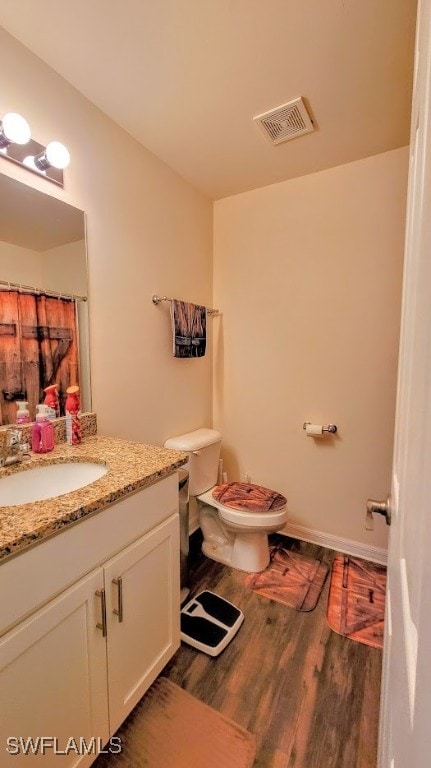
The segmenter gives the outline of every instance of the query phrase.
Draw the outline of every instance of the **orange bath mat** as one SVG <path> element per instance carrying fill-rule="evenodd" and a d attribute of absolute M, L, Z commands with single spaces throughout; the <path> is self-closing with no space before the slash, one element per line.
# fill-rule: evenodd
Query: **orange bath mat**
<path fill-rule="evenodd" d="M 245 768 L 252 768 L 256 753 L 255 737 L 249 732 L 165 678 L 158 678 L 115 735 L 122 739 L 122 751 L 120 755 L 99 756 L 92 768 L 152 768 Z"/>
<path fill-rule="evenodd" d="M 249 574 L 245 580 L 245 585 L 258 594 L 286 605 L 300 611 L 310 611 L 315 608 L 323 588 L 324 583 L 328 573 L 328 567 L 320 561 L 291 551 L 281 546 L 270 547 L 270 562 L 265 571 L 255 574 Z"/>
<path fill-rule="evenodd" d="M 386 567 L 348 556 L 337 556 L 333 562 L 327 614 L 328 624 L 334 631 L 349 638 L 376 648 L 382 649 L 383 643 L 386 579 Z"/>

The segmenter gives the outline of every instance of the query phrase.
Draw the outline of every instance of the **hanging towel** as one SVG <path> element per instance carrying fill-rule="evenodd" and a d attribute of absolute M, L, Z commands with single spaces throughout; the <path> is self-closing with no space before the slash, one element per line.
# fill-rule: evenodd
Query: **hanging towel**
<path fill-rule="evenodd" d="M 201 357 L 205 355 L 206 345 L 206 307 L 173 299 L 171 302 L 171 315 L 173 335 L 173 353 L 176 358 L 186 358 Z"/>

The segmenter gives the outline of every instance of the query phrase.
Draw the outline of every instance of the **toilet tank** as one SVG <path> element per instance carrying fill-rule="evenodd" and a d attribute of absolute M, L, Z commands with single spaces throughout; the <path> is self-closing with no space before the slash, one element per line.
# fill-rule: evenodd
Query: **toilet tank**
<path fill-rule="evenodd" d="M 189 472 L 189 496 L 198 496 L 217 484 L 218 467 L 221 443 L 221 435 L 218 431 L 206 428 L 202 428 L 194 431 L 170 438 L 163 444 L 167 448 L 183 451 L 189 454 L 189 459 L 185 467 Z"/>

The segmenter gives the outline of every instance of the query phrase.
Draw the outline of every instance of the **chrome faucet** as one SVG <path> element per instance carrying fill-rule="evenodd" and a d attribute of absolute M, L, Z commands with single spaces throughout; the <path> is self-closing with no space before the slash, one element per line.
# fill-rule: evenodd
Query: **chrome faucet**
<path fill-rule="evenodd" d="M 25 453 L 29 451 L 28 443 L 23 442 L 21 429 L 6 429 L 4 430 L 0 430 L 0 468 L 11 464 L 21 462 Z"/>

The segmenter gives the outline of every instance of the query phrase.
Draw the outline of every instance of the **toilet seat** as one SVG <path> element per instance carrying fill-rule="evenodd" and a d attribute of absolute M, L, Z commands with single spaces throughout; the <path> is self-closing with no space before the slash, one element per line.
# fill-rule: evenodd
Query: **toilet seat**
<path fill-rule="evenodd" d="M 221 518 L 224 522 L 236 528 L 260 528 L 277 530 L 283 526 L 287 518 L 287 499 L 280 494 L 267 488 L 247 483 L 232 482 L 216 486 L 198 497 L 202 501 L 218 510 Z M 252 509 L 247 508 L 247 498 L 250 497 Z M 223 503 L 218 497 L 229 499 L 228 503 Z"/>
<path fill-rule="evenodd" d="M 224 507 L 251 512 L 261 513 L 269 511 L 276 511 L 284 508 L 287 503 L 287 499 L 278 492 L 266 487 L 260 485 L 243 482 L 235 481 L 233 482 L 227 482 L 216 486 L 212 491 L 213 498 Z"/>

